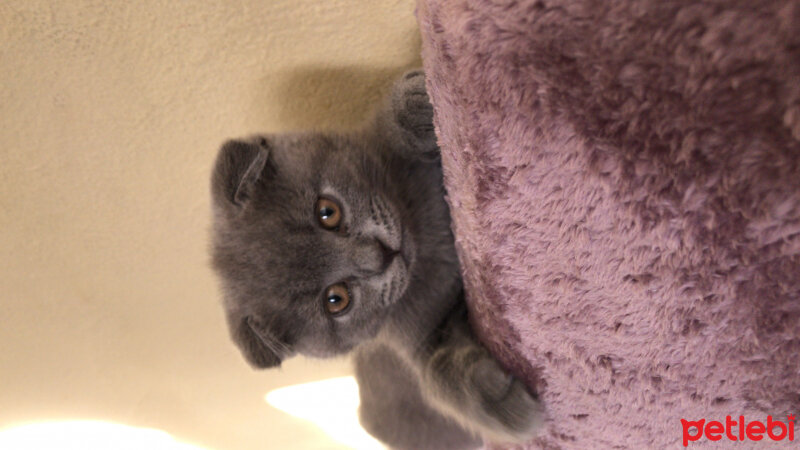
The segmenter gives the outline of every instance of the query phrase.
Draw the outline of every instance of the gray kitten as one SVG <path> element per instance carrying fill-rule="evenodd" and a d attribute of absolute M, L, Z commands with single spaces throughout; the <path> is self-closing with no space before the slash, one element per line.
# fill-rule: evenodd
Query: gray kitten
<path fill-rule="evenodd" d="M 227 318 L 233 339 L 251 364 L 263 368 L 274 367 L 295 353 L 324 358 L 353 352 L 361 399 L 360 414 L 362 425 L 372 434 L 394 448 L 422 449 L 465 448 L 481 446 L 481 438 L 502 441 L 523 441 L 533 436 L 543 420 L 542 407 L 521 382 L 509 375 L 475 339 L 468 324 L 432 120 L 432 112 L 421 71 L 412 71 L 398 79 L 386 104 L 364 128 L 348 134 L 320 133 L 260 136 L 226 142 L 219 152 L 212 178 L 213 218 L 213 264 L 222 281 Z"/>

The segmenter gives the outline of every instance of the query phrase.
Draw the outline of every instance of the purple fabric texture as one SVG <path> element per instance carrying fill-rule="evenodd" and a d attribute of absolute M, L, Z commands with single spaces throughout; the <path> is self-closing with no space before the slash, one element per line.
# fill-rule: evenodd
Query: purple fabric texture
<path fill-rule="evenodd" d="M 726 415 L 766 421 L 768 413 L 785 422 L 790 412 L 800 417 L 800 1 L 530 0 L 419 0 L 417 12 L 423 38 L 423 58 L 440 143 L 454 227 L 473 324 L 484 343 L 539 394 L 549 413 L 546 429 L 525 448 L 682 448 L 680 419 L 724 420 Z M 690 445 L 724 445 L 704 439 Z"/>

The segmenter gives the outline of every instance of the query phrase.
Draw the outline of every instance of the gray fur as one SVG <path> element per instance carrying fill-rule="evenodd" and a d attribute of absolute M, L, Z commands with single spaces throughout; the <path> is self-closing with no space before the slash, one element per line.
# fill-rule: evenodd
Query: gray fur
<path fill-rule="evenodd" d="M 252 366 L 268 368 L 295 354 L 326 357 L 354 352 L 357 378 L 361 387 L 361 421 L 368 431 L 394 448 L 466 448 L 480 446 L 480 436 L 494 440 L 519 441 L 532 437 L 543 418 L 541 406 L 519 381 L 507 374 L 476 340 L 468 326 L 460 276 L 443 186 L 432 116 L 421 71 L 411 71 L 399 79 L 384 106 L 364 128 L 348 134 L 322 133 L 258 136 L 227 142 L 220 151 L 212 177 L 213 219 L 213 264 L 222 281 L 225 309 L 232 337 Z M 344 211 L 343 228 L 339 233 L 321 228 L 316 221 L 314 205 L 321 195 L 337 199 Z M 353 300 L 345 313 L 333 317 L 325 312 L 323 297 L 326 287 L 346 280 Z"/>

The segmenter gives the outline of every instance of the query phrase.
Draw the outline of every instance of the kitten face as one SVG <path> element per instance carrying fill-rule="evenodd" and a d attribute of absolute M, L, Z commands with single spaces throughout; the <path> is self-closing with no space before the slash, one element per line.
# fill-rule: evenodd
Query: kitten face
<path fill-rule="evenodd" d="M 386 164 L 365 141 L 344 136 L 309 135 L 257 137 L 248 142 L 230 142 L 220 151 L 212 185 L 215 213 L 214 266 L 222 277 L 229 323 L 235 340 L 252 364 L 264 367 L 272 366 L 296 352 L 316 356 L 329 356 L 348 352 L 357 344 L 376 335 L 391 308 L 407 291 L 416 262 L 416 246 L 412 230 L 402 220 L 407 211 L 386 179 Z"/>

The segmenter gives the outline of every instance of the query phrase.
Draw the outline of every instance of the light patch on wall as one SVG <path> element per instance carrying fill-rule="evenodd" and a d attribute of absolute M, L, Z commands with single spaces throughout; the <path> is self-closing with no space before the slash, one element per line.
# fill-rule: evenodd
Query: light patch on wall
<path fill-rule="evenodd" d="M 359 402 L 358 387 L 357 383 L 353 377 L 340 377 L 320 381 L 279 388 L 268 393 L 265 398 L 270 405 L 291 415 L 312 422 L 328 434 L 333 439 L 357 450 L 386 449 L 382 444 L 371 436 L 360 426 L 357 413 Z"/>
<path fill-rule="evenodd" d="M 0 431 L 0 449 L 9 450 L 105 450 L 109 449 L 122 450 L 205 450 L 201 447 L 179 442 L 167 433 L 160 430 L 134 427 L 120 424 L 98 421 L 64 421 L 27 424 Z"/>

